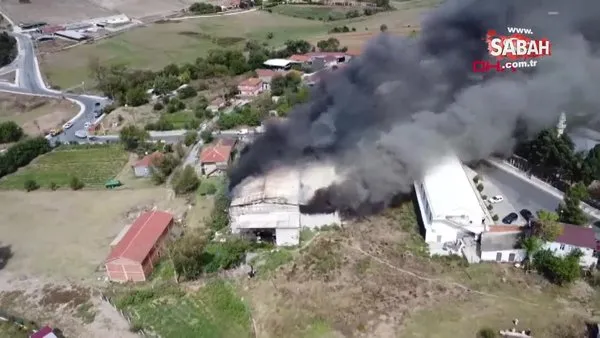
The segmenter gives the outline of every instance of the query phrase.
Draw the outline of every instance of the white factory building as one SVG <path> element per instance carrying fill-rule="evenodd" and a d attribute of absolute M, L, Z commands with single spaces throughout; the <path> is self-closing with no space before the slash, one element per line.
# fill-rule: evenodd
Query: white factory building
<path fill-rule="evenodd" d="M 336 171 L 331 165 L 310 165 L 300 168 L 279 168 L 262 177 L 250 177 L 244 180 L 233 189 L 229 215 L 232 233 L 252 233 L 258 231 L 268 231 L 275 234 L 275 244 L 283 246 L 299 245 L 301 228 L 315 228 L 328 225 L 341 224 L 341 220 L 337 212 L 314 214 L 306 214 L 301 212 L 301 205 L 307 205 L 318 189 L 325 188 L 337 179 Z"/>
<path fill-rule="evenodd" d="M 414 185 L 425 233 L 425 241 L 428 245 L 431 254 L 446 255 L 454 253 L 467 255 L 464 251 L 465 243 L 472 243 L 482 232 L 486 231 L 486 215 L 479 201 L 477 194 L 466 173 L 460 160 L 454 156 L 448 156 L 436 166 L 427 170 L 420 181 L 415 181 Z"/>

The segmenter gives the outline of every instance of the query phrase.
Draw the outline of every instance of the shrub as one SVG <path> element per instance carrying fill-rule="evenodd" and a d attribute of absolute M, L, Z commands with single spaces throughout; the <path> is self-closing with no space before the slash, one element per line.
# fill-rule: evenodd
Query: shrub
<path fill-rule="evenodd" d="M 70 182 L 70 186 L 72 190 L 78 190 L 82 189 L 85 185 L 78 177 L 72 177 L 71 181 Z"/>
<path fill-rule="evenodd" d="M 482 195 L 482 199 L 485 200 L 489 199 L 488 198 L 488 196 L 486 195 Z"/>
<path fill-rule="evenodd" d="M 474 175 L 473 182 L 477 184 L 481 179 L 482 178 L 478 175 L 476 175 L 475 177 Z"/>
<path fill-rule="evenodd" d="M 160 102 L 156 102 L 153 107 L 153 108 L 155 111 L 159 111 L 163 109 L 164 107 L 164 105 Z"/>
<path fill-rule="evenodd" d="M 493 205 L 489 204 L 488 206 L 487 204 L 487 208 L 489 211 L 493 210 Z"/>
<path fill-rule="evenodd" d="M 54 182 L 50 182 L 49 187 L 52 191 L 53 191 L 57 190 L 59 186 L 58 185 L 58 184 Z"/>
<path fill-rule="evenodd" d="M 192 87 L 191 86 L 187 86 L 178 90 L 178 97 L 181 99 L 185 99 L 193 97 L 197 95 L 197 94 L 196 90 Z"/>
<path fill-rule="evenodd" d="M 13 121 L 8 121 L 0 123 L 0 143 L 4 143 L 17 142 L 25 135 L 23 130 L 18 124 Z"/>
<path fill-rule="evenodd" d="M 483 184 L 479 183 L 477 186 L 477 189 L 480 193 L 484 188 Z"/>
<path fill-rule="evenodd" d="M 496 331 L 490 328 L 486 327 L 479 330 L 477 334 L 477 338 L 494 338 L 498 337 Z"/>
<path fill-rule="evenodd" d="M 240 264 L 244 260 L 246 251 L 250 248 L 250 243 L 244 240 L 235 238 L 236 239 L 229 239 L 225 242 L 221 243 L 211 243 L 207 245 L 204 251 L 205 252 L 202 258 L 203 273 L 213 273 L 218 271 L 221 269 L 228 269 L 233 268 Z"/>
<path fill-rule="evenodd" d="M 494 214 L 492 218 L 493 221 L 498 221 L 499 220 L 499 216 L 496 214 Z"/>
<path fill-rule="evenodd" d="M 177 195 L 182 195 L 194 191 L 199 187 L 200 181 L 195 171 L 192 166 L 188 165 L 181 171 L 175 173 L 173 179 L 173 189 Z"/>
<path fill-rule="evenodd" d="M 33 191 L 39 189 L 40 186 L 39 185 L 36 181 L 32 179 L 29 179 L 24 182 L 24 189 L 28 192 Z"/>
<path fill-rule="evenodd" d="M 193 131 L 188 131 L 184 136 L 184 143 L 186 146 L 190 146 L 197 142 L 198 137 L 198 133 Z"/>

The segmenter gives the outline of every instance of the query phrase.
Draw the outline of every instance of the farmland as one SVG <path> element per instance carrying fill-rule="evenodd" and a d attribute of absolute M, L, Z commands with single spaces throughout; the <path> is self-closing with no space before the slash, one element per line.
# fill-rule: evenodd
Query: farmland
<path fill-rule="evenodd" d="M 301 18 L 311 20 L 328 21 L 341 20 L 346 18 L 346 13 L 347 13 L 355 8 L 347 6 L 341 7 L 318 6 L 300 5 L 280 5 L 272 8 L 272 12 L 292 17 Z"/>
<path fill-rule="evenodd" d="M 130 294 L 117 298 L 116 304 L 132 314 L 136 324 L 144 328 L 150 328 L 162 337 L 234 337 L 238 338 L 251 337 L 252 327 L 249 308 L 241 301 L 233 286 L 226 282 L 220 281 L 213 281 L 202 287 L 199 291 L 186 294 L 177 289 L 169 290 L 169 286 L 158 288 L 162 291 L 144 290 L 134 291 Z"/>
<path fill-rule="evenodd" d="M 95 188 L 102 187 L 105 182 L 120 172 L 128 159 L 128 155 L 120 145 L 82 146 L 63 146 L 54 151 L 42 156 L 29 165 L 0 180 L 0 189 L 23 189 L 25 180 L 35 180 L 43 188 L 49 188 L 52 182 L 62 188 L 68 188 L 70 182 L 73 177 L 77 177 L 88 187 Z"/>

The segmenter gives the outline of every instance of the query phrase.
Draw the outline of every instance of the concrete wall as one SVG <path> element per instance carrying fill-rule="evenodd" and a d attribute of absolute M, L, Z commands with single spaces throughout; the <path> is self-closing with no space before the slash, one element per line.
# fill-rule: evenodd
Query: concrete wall
<path fill-rule="evenodd" d="M 291 229 L 284 229 L 280 228 L 276 230 L 276 244 L 279 246 L 290 246 L 299 245 L 299 237 L 300 233 L 299 228 Z"/>
<path fill-rule="evenodd" d="M 526 251 L 522 249 L 514 249 L 510 250 L 506 250 L 490 251 L 481 252 L 481 261 L 487 261 L 504 262 L 502 263 L 511 262 L 521 262 L 525 259 L 526 255 Z M 515 254 L 513 261 L 509 260 L 511 254 Z M 497 255 L 499 254 L 501 255 L 500 260 L 497 260 Z"/>
<path fill-rule="evenodd" d="M 580 259 L 580 265 L 586 267 L 590 266 L 597 263 L 597 258 L 593 257 L 594 250 L 587 248 L 583 248 L 566 244 L 557 243 L 556 241 L 551 243 L 546 243 L 543 245 L 543 249 L 548 249 L 554 252 L 555 255 L 563 257 L 569 254 L 572 250 L 578 249 L 582 251 L 584 255 Z"/>
<path fill-rule="evenodd" d="M 151 172 L 150 173 L 150 168 L 145 166 L 133 166 L 134 174 L 137 177 L 146 177 L 150 176 Z"/>

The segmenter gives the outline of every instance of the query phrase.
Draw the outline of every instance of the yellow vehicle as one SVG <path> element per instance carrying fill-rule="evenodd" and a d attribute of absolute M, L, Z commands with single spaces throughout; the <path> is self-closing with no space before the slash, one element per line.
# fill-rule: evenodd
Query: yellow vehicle
<path fill-rule="evenodd" d="M 61 128 L 57 128 L 55 129 L 51 129 L 50 131 L 50 135 L 54 137 L 55 136 L 60 135 L 58 134 L 62 133 L 63 129 Z"/>

